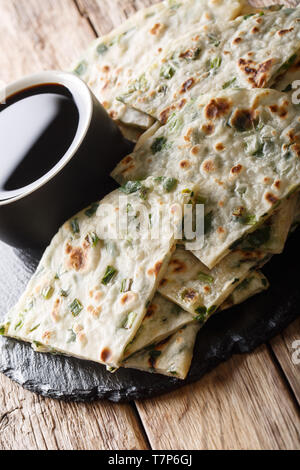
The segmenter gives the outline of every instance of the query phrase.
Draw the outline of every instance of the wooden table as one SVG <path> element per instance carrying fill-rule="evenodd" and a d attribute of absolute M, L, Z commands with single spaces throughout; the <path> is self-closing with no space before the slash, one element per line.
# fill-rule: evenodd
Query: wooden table
<path fill-rule="evenodd" d="M 233 357 L 228 363 L 222 365 L 198 383 L 162 397 L 134 403 L 118 405 L 107 402 L 98 402 L 90 404 L 78 404 L 58 402 L 36 396 L 24 390 L 1 375 L 0 380 L 0 449 L 7 449 L 156 449 L 300 449 L 300 425 L 299 414 L 300 392 L 300 350 L 298 356 L 293 348 L 293 343 L 300 340 L 300 318 L 282 334 L 250 355 Z M 46 69 L 57 68 L 66 69 L 96 36 L 107 32 L 141 7 L 151 5 L 159 0 L 0 0 L 0 80 L 7 82 L 26 74 Z"/>

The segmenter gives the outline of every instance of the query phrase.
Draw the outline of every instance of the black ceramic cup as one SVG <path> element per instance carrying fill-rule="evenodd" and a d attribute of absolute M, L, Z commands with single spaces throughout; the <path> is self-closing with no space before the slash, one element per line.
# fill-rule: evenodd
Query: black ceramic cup
<path fill-rule="evenodd" d="M 118 128 L 84 82 L 74 75 L 69 73 L 51 71 L 37 74 L 23 79 L 8 86 L 4 92 L 8 98 L 28 88 L 48 84 L 62 85 L 71 93 L 79 111 L 79 122 L 76 135 L 71 146 L 55 166 L 40 178 L 27 186 L 11 191 L 0 192 L 0 239 L 14 247 L 25 248 L 43 248 L 47 245 L 58 229 L 67 219 L 92 202 L 99 200 L 114 188 L 114 184 L 109 175 L 114 166 L 127 154 L 131 152 L 133 147 L 131 143 L 124 138 Z M 0 161 L 0 173 L 1 171 L 1 158 L 10 158 L 2 154 Z"/>

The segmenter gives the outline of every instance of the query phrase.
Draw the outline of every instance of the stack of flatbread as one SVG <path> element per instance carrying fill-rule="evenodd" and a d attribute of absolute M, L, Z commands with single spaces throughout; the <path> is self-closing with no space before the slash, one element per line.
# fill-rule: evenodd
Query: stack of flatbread
<path fill-rule="evenodd" d="M 121 185 L 119 189 L 75 216 L 62 227 L 46 251 L 34 276 L 21 299 L 8 315 L 0 330 L 1 334 L 31 343 L 37 352 L 60 353 L 104 364 L 112 372 L 121 367 L 133 368 L 185 379 L 190 368 L 197 334 L 213 314 L 226 315 L 226 310 L 267 289 L 269 282 L 260 270 L 274 255 L 282 253 L 289 234 L 299 224 L 300 152 L 300 119 L 293 85 L 300 75 L 300 9 L 280 7 L 258 10 L 241 0 L 168 0 L 139 12 L 110 34 L 97 40 L 74 67 L 74 72 L 85 80 L 127 137 L 137 141 L 135 151 L 118 164 L 111 176 Z M 181 237 L 184 206 L 204 205 L 204 241 L 200 247 Z M 123 226 L 120 222 L 119 214 L 125 212 L 127 223 Z"/>

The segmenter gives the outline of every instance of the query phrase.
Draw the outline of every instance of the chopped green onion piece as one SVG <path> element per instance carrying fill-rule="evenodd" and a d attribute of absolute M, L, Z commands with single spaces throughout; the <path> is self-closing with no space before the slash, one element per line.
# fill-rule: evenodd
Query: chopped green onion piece
<path fill-rule="evenodd" d="M 122 281 L 121 288 L 121 293 L 125 293 L 130 291 L 133 283 L 133 279 L 125 279 Z"/>
<path fill-rule="evenodd" d="M 23 319 L 22 319 L 16 324 L 15 329 L 16 330 L 20 329 L 23 325 Z"/>
<path fill-rule="evenodd" d="M 214 314 L 217 310 L 218 307 L 216 306 L 211 306 L 207 311 L 207 313 L 209 316 Z"/>
<path fill-rule="evenodd" d="M 86 72 L 87 68 L 87 64 L 86 62 L 82 62 L 75 68 L 74 73 L 77 74 L 79 76 L 83 75 Z"/>
<path fill-rule="evenodd" d="M 38 329 L 40 326 L 40 324 L 37 325 L 30 330 L 29 332 L 31 333 Z"/>
<path fill-rule="evenodd" d="M 174 178 L 168 178 L 164 181 L 163 186 L 164 190 L 168 193 L 169 193 L 174 190 L 175 190 L 178 184 L 178 180 Z"/>
<path fill-rule="evenodd" d="M 66 291 L 62 289 L 60 291 L 60 296 L 62 297 L 66 297 L 64 298 L 68 297 L 69 293 Z"/>
<path fill-rule="evenodd" d="M 70 222 L 71 226 L 71 227 L 73 234 L 79 234 L 80 232 L 79 224 L 78 223 L 78 219 L 76 218 L 74 219 Z"/>
<path fill-rule="evenodd" d="M 123 325 L 123 328 L 128 330 L 132 328 L 133 325 L 135 320 L 136 320 L 137 314 L 133 312 L 132 312 L 130 313 L 129 313 Z"/>
<path fill-rule="evenodd" d="M 128 181 L 125 185 L 120 188 L 120 191 L 128 195 L 139 191 L 142 187 L 142 186 L 141 182 L 137 181 Z"/>
<path fill-rule="evenodd" d="M 78 299 L 76 299 L 70 304 L 69 308 L 72 313 L 74 317 L 76 317 L 80 314 L 83 309 L 83 305 L 81 303 Z"/>
<path fill-rule="evenodd" d="M 42 296 L 47 300 L 49 300 L 52 296 L 54 292 L 54 288 L 51 286 L 47 287 L 42 291 Z"/>
<path fill-rule="evenodd" d="M 161 68 L 160 74 L 161 78 L 164 78 L 168 80 L 172 78 L 175 75 L 176 71 L 173 66 L 167 65 Z"/>
<path fill-rule="evenodd" d="M 97 52 L 100 56 L 101 55 L 105 54 L 108 50 L 108 46 L 103 43 L 101 44 L 97 47 Z"/>
<path fill-rule="evenodd" d="M 4 335 L 6 330 L 5 326 L 0 326 L 0 336 L 3 336 Z"/>
<path fill-rule="evenodd" d="M 220 67 L 222 63 L 222 58 L 218 57 L 215 57 L 215 58 L 211 60 L 210 64 L 210 68 L 212 69 L 216 69 Z"/>
<path fill-rule="evenodd" d="M 197 317 L 196 315 L 195 320 L 202 324 L 204 324 L 206 320 L 207 314 L 207 308 L 204 306 L 200 306 L 194 311 L 197 313 Z"/>
<path fill-rule="evenodd" d="M 165 137 L 159 137 L 158 139 L 157 137 L 151 146 L 152 153 L 155 154 L 159 152 L 166 146 L 167 140 Z"/>
<path fill-rule="evenodd" d="M 214 282 L 214 277 L 211 276 L 204 273 L 205 272 L 201 272 L 199 273 L 198 274 L 198 279 L 203 282 L 210 283 L 210 284 Z"/>
<path fill-rule="evenodd" d="M 108 266 L 106 270 L 106 272 L 101 282 L 102 282 L 103 285 L 108 285 L 114 278 L 117 274 L 118 272 L 114 267 L 110 266 Z"/>
<path fill-rule="evenodd" d="M 246 20 L 255 15 L 255 13 L 251 13 L 251 14 L 244 15 L 243 19 Z"/>
<path fill-rule="evenodd" d="M 90 233 L 89 232 L 88 237 L 89 243 L 94 247 L 96 247 L 98 243 L 100 240 L 96 233 L 94 232 Z"/>
<path fill-rule="evenodd" d="M 68 344 L 76 342 L 77 337 L 74 331 L 72 330 L 74 329 L 67 330 L 70 332 L 70 337 L 68 341 L 67 342 Z"/>
<path fill-rule="evenodd" d="M 233 79 L 228 81 L 224 83 L 223 88 L 223 89 L 227 89 L 228 88 L 233 84 L 235 83 L 237 79 L 235 78 L 237 77 L 233 78 Z"/>
<path fill-rule="evenodd" d="M 85 211 L 85 215 L 90 218 L 93 217 L 96 213 L 98 209 L 99 205 L 98 203 L 93 203 L 90 208 Z"/>

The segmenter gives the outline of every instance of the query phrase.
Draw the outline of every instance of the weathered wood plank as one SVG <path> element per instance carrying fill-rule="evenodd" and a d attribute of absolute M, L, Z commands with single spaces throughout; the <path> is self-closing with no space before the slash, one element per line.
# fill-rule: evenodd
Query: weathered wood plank
<path fill-rule="evenodd" d="M 152 447 L 156 450 L 167 449 L 210 449 L 300 449 L 300 425 L 299 412 L 272 360 L 265 345 L 254 353 L 246 356 L 236 356 L 227 363 L 222 365 L 198 383 L 168 395 L 142 402 L 138 402 L 137 406 Z"/>
<path fill-rule="evenodd" d="M 43 399 L 23 390 L 3 376 L 0 376 L 0 449 L 146 449 L 146 444 L 137 419 L 130 405 L 114 405 L 103 402 L 95 404 L 67 404 Z M 95 36 L 88 22 L 79 12 L 72 0 L 0 0 L 0 65 L 0 79 L 8 82 L 26 74 L 45 69 L 67 67 L 90 42 Z"/>
<path fill-rule="evenodd" d="M 287 328 L 284 332 L 274 339 L 271 343 L 272 348 L 293 391 L 300 405 L 300 318 Z"/>
<path fill-rule="evenodd" d="M 82 14 L 90 19 L 90 20 L 98 34 L 100 36 L 109 32 L 115 27 L 121 24 L 126 19 L 141 8 L 150 6 L 153 4 L 158 3 L 162 0 L 76 0 Z"/>
<path fill-rule="evenodd" d="M 132 450 L 146 450 L 147 446 L 137 419 L 130 405 L 116 405 L 106 402 L 86 404 L 78 403 L 66 403 L 42 398 L 24 390 L 0 374 L 0 449 L 11 450 L 105 450 L 113 449 Z"/>
<path fill-rule="evenodd" d="M 0 80 L 8 82 L 27 74 L 40 71 L 44 69 L 67 69 L 71 64 L 95 37 L 94 33 L 87 20 L 79 12 L 72 0 L 0 0 L 0 38 L 1 42 L 0 55 Z"/>

